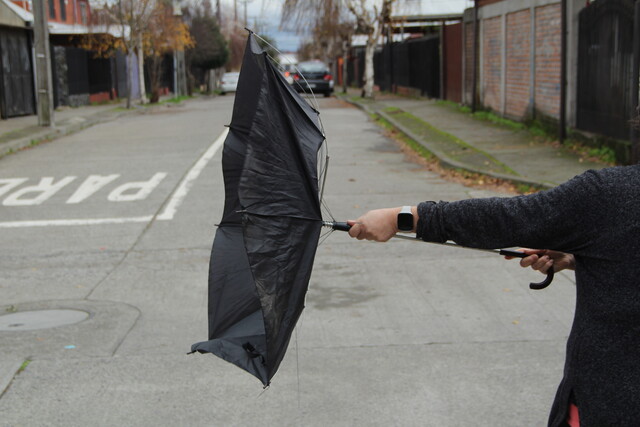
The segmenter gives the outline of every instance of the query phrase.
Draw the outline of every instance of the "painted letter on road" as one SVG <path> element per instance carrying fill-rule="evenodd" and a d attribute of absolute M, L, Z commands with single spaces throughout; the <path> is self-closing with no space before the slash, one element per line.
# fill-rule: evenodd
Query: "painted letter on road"
<path fill-rule="evenodd" d="M 119 177 L 119 174 L 114 174 L 105 176 L 95 175 L 90 175 L 80 186 L 71 197 L 67 200 L 66 204 L 72 204 L 79 203 L 88 198 L 103 187 Z"/>
<path fill-rule="evenodd" d="M 121 185 L 115 189 L 109 194 L 108 199 L 110 201 L 120 202 L 125 201 L 133 201 L 145 199 L 162 180 L 168 174 L 160 172 L 155 174 L 149 181 L 132 182 Z"/>
<path fill-rule="evenodd" d="M 43 177 L 38 185 L 25 187 L 11 194 L 3 200 L 3 205 L 8 206 L 19 206 L 38 205 L 40 204 L 52 196 L 69 183 L 77 178 L 74 176 L 67 176 L 54 184 L 54 177 Z M 35 197 L 27 198 L 22 196 L 24 196 L 32 193 L 36 196 Z"/>
<path fill-rule="evenodd" d="M 12 189 L 20 185 L 28 180 L 28 178 L 7 178 L 5 179 L 0 179 L 0 196 L 1 196 L 7 193 Z"/>

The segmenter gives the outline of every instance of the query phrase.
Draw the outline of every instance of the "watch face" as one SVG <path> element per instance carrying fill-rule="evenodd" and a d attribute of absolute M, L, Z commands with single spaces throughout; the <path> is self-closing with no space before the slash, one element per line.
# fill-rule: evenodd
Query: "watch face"
<path fill-rule="evenodd" d="M 401 231 L 411 231 L 413 228 L 413 217 L 412 213 L 402 213 L 402 212 L 398 214 L 398 229 Z"/>

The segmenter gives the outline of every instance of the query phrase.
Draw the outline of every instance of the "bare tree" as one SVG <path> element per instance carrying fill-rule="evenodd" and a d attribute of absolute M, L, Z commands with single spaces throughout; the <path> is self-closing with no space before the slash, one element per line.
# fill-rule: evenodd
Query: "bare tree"
<path fill-rule="evenodd" d="M 298 52 L 298 58 L 303 59 L 321 58 L 332 67 L 337 57 L 342 57 L 342 70 L 343 88 L 346 93 L 347 81 L 347 62 L 350 45 L 350 41 L 355 29 L 355 25 L 349 12 L 346 7 L 344 0 L 285 0 L 283 7 L 281 26 L 293 26 L 297 32 L 306 34 L 312 40 L 300 45 Z M 338 64 L 335 64 L 334 72 L 338 73 Z"/>
<path fill-rule="evenodd" d="M 383 0 L 369 7 L 370 1 L 366 0 L 345 0 L 349 11 L 355 16 L 357 24 L 357 31 L 367 35 L 367 40 L 365 50 L 365 69 L 364 78 L 365 82 L 363 87 L 362 96 L 366 98 L 373 98 L 374 74 L 373 60 L 376 46 L 380 38 L 384 24 L 390 18 L 392 5 L 396 0 Z"/>
<path fill-rule="evenodd" d="M 283 24 L 294 23 L 299 32 L 309 32 L 314 41 L 305 46 L 305 55 L 315 55 L 331 62 L 328 58 L 332 59 L 339 55 L 346 59 L 350 39 L 354 31 L 367 36 L 367 41 L 365 51 L 365 67 L 363 97 L 373 97 L 374 74 L 373 61 L 376 46 L 380 38 L 384 24 L 389 20 L 394 0 L 285 0 L 283 7 Z M 355 19 L 355 24 L 351 22 L 350 15 Z"/>

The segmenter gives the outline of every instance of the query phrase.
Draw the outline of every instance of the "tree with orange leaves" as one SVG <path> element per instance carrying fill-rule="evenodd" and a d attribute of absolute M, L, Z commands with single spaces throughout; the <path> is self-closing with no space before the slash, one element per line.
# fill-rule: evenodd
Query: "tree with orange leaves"
<path fill-rule="evenodd" d="M 195 43 L 190 34 L 189 28 L 178 16 L 174 15 L 174 11 L 170 1 L 165 0 L 163 1 L 157 1 L 151 13 L 148 26 L 142 35 L 142 41 L 145 58 L 148 62 L 149 66 L 149 74 L 151 94 L 150 102 L 155 103 L 159 99 L 162 74 L 162 63 L 165 56 L 171 53 L 185 50 L 193 47 Z"/>
<path fill-rule="evenodd" d="M 93 14 L 98 22 L 92 23 L 93 31 L 79 46 L 92 51 L 99 56 L 109 56 L 118 50 L 122 50 L 127 56 L 128 77 L 126 81 L 127 95 L 127 108 L 131 108 L 131 90 L 135 67 L 138 68 L 138 81 L 140 89 L 142 102 L 146 102 L 144 75 L 144 59 L 148 57 L 152 61 L 150 77 L 154 78 L 154 68 L 158 69 L 159 65 L 154 63 L 158 59 L 160 64 L 162 56 L 175 50 L 182 50 L 192 46 L 193 41 L 185 24 L 173 15 L 173 0 L 112 0 L 101 9 L 95 10 Z M 133 63 L 131 54 L 137 54 L 138 64 Z M 151 82 L 152 92 L 156 82 Z M 108 34 L 118 33 L 117 38 Z"/>

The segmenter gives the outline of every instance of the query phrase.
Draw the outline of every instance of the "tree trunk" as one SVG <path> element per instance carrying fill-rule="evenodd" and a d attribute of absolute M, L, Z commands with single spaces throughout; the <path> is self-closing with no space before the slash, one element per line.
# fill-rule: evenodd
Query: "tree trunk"
<path fill-rule="evenodd" d="M 374 56 L 376 45 L 377 37 L 371 36 L 367 40 L 365 51 L 365 60 L 364 85 L 362 95 L 365 98 L 373 98 L 374 74 Z"/>
<path fill-rule="evenodd" d="M 140 90 L 140 98 L 142 104 L 146 104 L 148 101 L 146 96 L 146 92 L 144 72 L 144 53 L 141 45 L 142 41 L 140 35 L 139 45 L 136 50 L 137 54 L 138 64 L 138 74 Z"/>
<path fill-rule="evenodd" d="M 131 108 L 132 93 L 133 81 L 133 76 L 132 57 L 131 53 L 127 52 L 126 55 L 126 66 L 127 74 L 125 80 L 126 94 L 127 92 L 126 99 L 126 108 L 129 109 Z"/>
<path fill-rule="evenodd" d="M 347 94 L 348 80 L 348 53 L 347 42 L 343 43 L 343 56 L 342 73 L 343 93 Z"/>
<path fill-rule="evenodd" d="M 149 102 L 152 104 L 159 102 L 160 94 L 160 79 L 161 73 L 162 57 L 154 56 L 147 60 L 148 62 L 150 91 L 151 91 Z"/>

